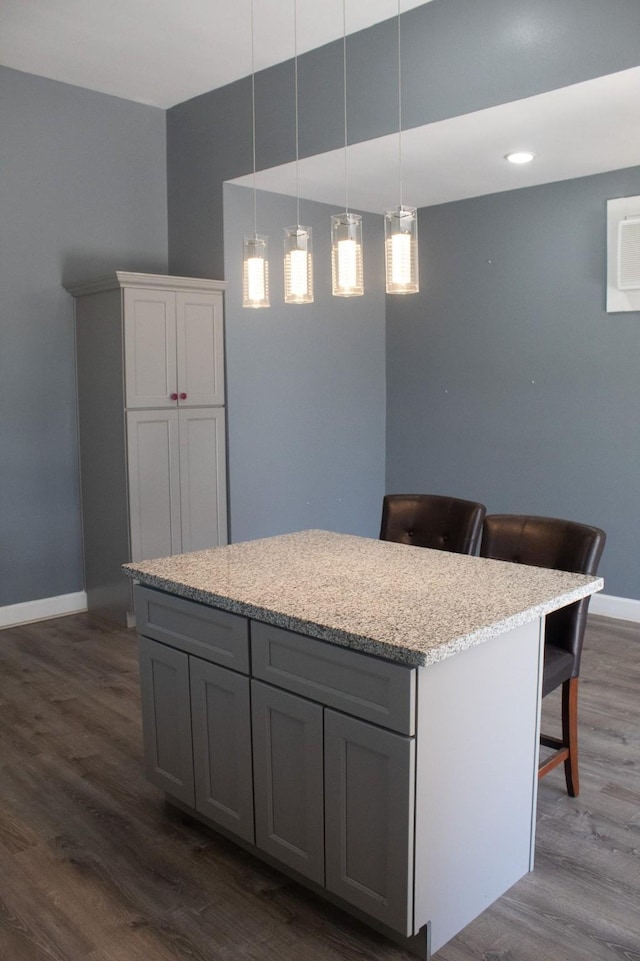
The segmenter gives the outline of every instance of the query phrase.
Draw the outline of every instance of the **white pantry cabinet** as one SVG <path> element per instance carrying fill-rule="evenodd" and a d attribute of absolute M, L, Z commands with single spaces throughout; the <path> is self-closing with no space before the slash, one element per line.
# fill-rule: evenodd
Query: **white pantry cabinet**
<path fill-rule="evenodd" d="M 74 297 L 85 574 L 88 607 L 118 622 L 131 623 L 132 601 L 130 587 L 121 570 L 122 563 L 223 545 L 227 542 L 226 454 L 224 358 L 223 283 L 217 281 L 117 271 L 111 277 L 66 287 Z"/>

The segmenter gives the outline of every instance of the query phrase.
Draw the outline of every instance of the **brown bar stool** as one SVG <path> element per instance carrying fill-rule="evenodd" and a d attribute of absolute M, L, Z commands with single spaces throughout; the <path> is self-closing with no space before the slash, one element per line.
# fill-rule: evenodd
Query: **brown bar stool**
<path fill-rule="evenodd" d="M 484 557 L 575 573 L 596 574 L 607 535 L 599 528 L 561 519 L 523 515 L 489 515 L 485 518 L 480 554 Z M 544 663 L 542 697 L 562 685 L 562 738 L 556 738 L 541 734 L 540 745 L 552 748 L 553 754 L 539 764 L 538 775 L 540 779 L 564 761 L 567 792 L 575 798 L 579 791 L 577 719 L 579 671 L 590 596 L 546 616 Z"/>

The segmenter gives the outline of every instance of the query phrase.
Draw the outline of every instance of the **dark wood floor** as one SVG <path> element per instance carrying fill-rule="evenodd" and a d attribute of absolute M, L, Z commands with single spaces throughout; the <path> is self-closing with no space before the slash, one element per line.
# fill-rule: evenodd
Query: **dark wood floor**
<path fill-rule="evenodd" d="M 160 794 L 143 779 L 134 634 L 112 628 L 78 615 L 0 632 L 0 960 L 5 961 L 381 961 L 405 961 L 405 953 L 224 840 L 182 820 L 163 805 Z M 581 683 L 581 796 L 573 801 L 566 795 L 561 769 L 548 776 L 540 785 L 536 869 L 434 956 L 440 961 L 640 961 L 640 628 L 633 624 L 592 617 L 589 627 Z M 545 716 L 551 713 L 553 694 L 545 703 Z"/>

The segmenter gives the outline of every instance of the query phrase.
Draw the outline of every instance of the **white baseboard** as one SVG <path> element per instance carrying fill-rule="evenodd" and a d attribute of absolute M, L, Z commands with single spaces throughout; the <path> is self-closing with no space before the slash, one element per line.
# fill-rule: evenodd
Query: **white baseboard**
<path fill-rule="evenodd" d="M 0 607 L 0 629 L 80 612 L 87 610 L 87 597 L 85 591 L 36 600 L 28 602 Z"/>
<path fill-rule="evenodd" d="M 591 598 L 589 609 L 589 613 L 611 617 L 617 619 L 626 620 L 640 623 L 640 600 L 630 598 L 620 597 L 599 593 L 595 593 Z"/>

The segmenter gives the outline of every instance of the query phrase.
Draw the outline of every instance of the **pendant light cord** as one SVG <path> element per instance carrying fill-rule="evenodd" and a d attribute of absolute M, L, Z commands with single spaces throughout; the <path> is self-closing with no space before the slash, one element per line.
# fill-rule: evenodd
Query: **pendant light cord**
<path fill-rule="evenodd" d="M 398 145 L 399 181 L 399 187 L 400 209 L 402 209 L 403 201 L 402 145 L 402 78 L 401 55 L 401 0 L 398 0 L 397 11 L 397 33 L 398 55 L 398 122 L 399 126 Z"/>
<path fill-rule="evenodd" d="M 300 226 L 299 203 L 299 132 L 298 109 L 298 65 L 297 42 L 297 0 L 293 0 L 294 10 L 294 88 L 295 110 L 295 152 L 296 174 L 296 222 L 298 227 Z"/>
<path fill-rule="evenodd" d="M 256 120 L 255 97 L 255 66 L 254 43 L 254 0 L 251 0 L 251 67 L 252 89 L 252 143 L 253 165 L 253 203 L 254 225 L 254 238 L 257 238 L 257 210 L 256 187 Z"/>
<path fill-rule="evenodd" d="M 346 0 L 343 0 L 343 96 L 344 118 L 344 162 L 345 184 L 345 211 L 347 214 L 349 209 L 348 200 L 348 143 L 347 120 L 347 68 L 346 45 Z"/>

